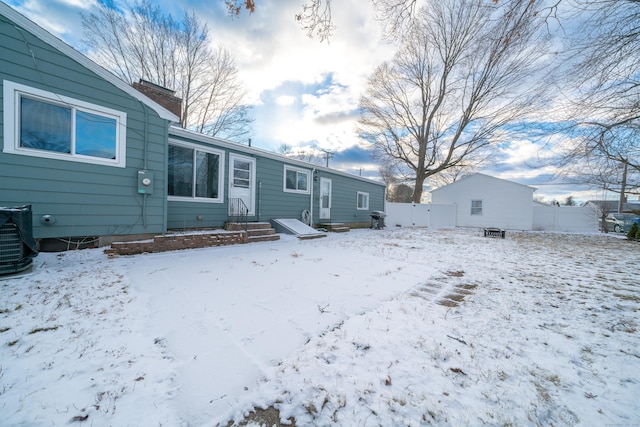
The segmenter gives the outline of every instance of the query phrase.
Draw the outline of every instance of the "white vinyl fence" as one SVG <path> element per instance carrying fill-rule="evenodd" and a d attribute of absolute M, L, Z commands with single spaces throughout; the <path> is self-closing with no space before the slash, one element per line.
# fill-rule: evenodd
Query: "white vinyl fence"
<path fill-rule="evenodd" d="M 533 205 L 533 220 L 532 229 L 543 231 L 581 232 L 598 232 L 598 212 L 591 206 L 574 207 Z M 425 227 L 456 227 L 456 206 L 452 204 L 425 204 L 403 203 L 387 203 L 385 208 L 387 216 L 385 222 L 387 227 L 394 227 L 399 226 L 406 227 L 410 226 Z"/>
<path fill-rule="evenodd" d="M 401 226 L 438 227 L 455 226 L 456 216 L 456 209 L 455 205 L 420 204 L 410 203 L 387 203 L 385 208 L 387 216 L 385 223 L 389 227 Z"/>
<path fill-rule="evenodd" d="M 570 232 L 598 232 L 599 228 L 599 218 L 598 211 L 592 206 L 540 206 L 534 205 L 533 210 L 533 230 L 555 231 Z"/>

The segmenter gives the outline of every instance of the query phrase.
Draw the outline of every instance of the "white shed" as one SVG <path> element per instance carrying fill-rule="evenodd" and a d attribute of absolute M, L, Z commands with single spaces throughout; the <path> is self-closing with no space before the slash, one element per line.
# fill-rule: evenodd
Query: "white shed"
<path fill-rule="evenodd" d="M 439 188 L 432 191 L 432 204 L 454 204 L 456 208 L 456 226 L 465 227 L 495 227 L 504 229 L 533 230 L 533 195 L 535 188 L 479 173 L 475 173 L 448 185 Z"/>

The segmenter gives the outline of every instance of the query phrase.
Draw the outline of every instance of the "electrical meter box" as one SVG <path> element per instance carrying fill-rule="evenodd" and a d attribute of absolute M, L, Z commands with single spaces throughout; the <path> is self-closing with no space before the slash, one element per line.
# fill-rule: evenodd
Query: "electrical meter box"
<path fill-rule="evenodd" d="M 153 173 L 146 170 L 138 170 L 138 194 L 153 194 Z"/>

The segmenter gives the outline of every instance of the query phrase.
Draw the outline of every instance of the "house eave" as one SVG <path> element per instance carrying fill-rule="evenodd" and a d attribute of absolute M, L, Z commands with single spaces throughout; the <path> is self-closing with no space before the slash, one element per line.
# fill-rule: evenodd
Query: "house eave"
<path fill-rule="evenodd" d="M 386 184 L 369 179 L 319 165 L 295 159 L 255 147 L 251 147 L 238 143 L 206 135 L 176 126 L 169 126 L 169 137 L 174 136 L 189 139 L 203 143 L 234 150 L 248 154 L 258 155 L 262 157 L 268 158 L 306 169 L 322 171 L 381 186 L 386 188 Z"/>

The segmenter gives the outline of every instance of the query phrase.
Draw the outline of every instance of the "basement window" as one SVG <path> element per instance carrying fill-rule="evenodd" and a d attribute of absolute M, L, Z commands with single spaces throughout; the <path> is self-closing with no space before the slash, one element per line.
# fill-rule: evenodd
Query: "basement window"
<path fill-rule="evenodd" d="M 14 154 L 112 166 L 125 167 L 126 155 L 126 113 L 34 88 L 4 80 L 3 85 L 4 109 L 4 152 Z"/>

